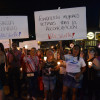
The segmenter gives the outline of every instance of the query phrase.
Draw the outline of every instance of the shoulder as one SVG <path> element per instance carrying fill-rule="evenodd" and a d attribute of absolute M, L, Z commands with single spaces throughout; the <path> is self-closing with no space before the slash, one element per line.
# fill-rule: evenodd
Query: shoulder
<path fill-rule="evenodd" d="M 67 54 L 65 55 L 63 56 L 65 57 L 69 57 L 71 55 Z"/>
<path fill-rule="evenodd" d="M 0 51 L 0 56 L 3 56 L 4 54 L 4 52 Z"/>
<path fill-rule="evenodd" d="M 99 61 L 96 57 L 95 59 L 94 57 L 93 62 L 98 62 Z"/>
<path fill-rule="evenodd" d="M 86 64 L 85 60 L 81 57 L 80 56 L 79 62 L 83 64 Z"/>
<path fill-rule="evenodd" d="M 84 60 L 81 56 L 79 60 L 81 61 L 85 61 Z"/>

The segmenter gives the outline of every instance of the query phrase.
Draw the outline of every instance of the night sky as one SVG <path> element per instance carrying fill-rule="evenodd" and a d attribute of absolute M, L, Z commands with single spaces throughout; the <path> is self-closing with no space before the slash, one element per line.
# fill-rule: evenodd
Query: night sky
<path fill-rule="evenodd" d="M 98 28 L 99 26 L 99 21 L 100 9 L 100 5 L 99 0 L 98 1 L 96 0 L 26 0 L 28 1 L 22 0 L 12 0 L 14 1 L 10 0 L 6 1 L 2 0 L 2 1 L 0 0 L 0 15 L 27 15 L 28 17 L 28 21 L 29 29 L 30 39 L 32 39 L 31 36 L 34 36 L 33 39 L 35 39 L 35 34 L 34 12 L 35 11 L 49 10 L 58 9 L 58 7 L 61 7 L 61 9 L 66 8 L 79 7 L 86 6 L 86 10 L 87 24 L 87 28 Z"/>

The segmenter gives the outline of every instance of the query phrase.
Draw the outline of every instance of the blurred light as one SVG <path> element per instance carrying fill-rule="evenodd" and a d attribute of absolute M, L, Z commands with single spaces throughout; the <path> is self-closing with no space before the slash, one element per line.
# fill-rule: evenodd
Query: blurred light
<path fill-rule="evenodd" d="M 99 43 L 98 48 L 100 48 L 100 44 Z"/>
<path fill-rule="evenodd" d="M 29 46 L 25 45 L 25 49 L 29 48 L 27 47 Z"/>
<path fill-rule="evenodd" d="M 60 62 L 57 62 L 58 65 L 60 65 Z"/>
<path fill-rule="evenodd" d="M 21 50 L 19 49 L 21 48 L 17 47 L 18 50 Z"/>
<path fill-rule="evenodd" d="M 22 67 L 21 66 L 20 71 L 22 71 Z"/>
<path fill-rule="evenodd" d="M 47 59 L 47 57 L 44 57 L 44 61 L 48 60 Z"/>
<path fill-rule="evenodd" d="M 54 47 L 55 46 L 51 46 L 52 50 Z"/>
<path fill-rule="evenodd" d="M 88 66 L 89 64 L 91 67 L 92 63 L 93 62 L 88 62 Z"/>
<path fill-rule="evenodd" d="M 89 32 L 87 35 L 88 40 L 89 39 L 93 39 L 94 37 L 94 33 L 93 32 Z"/>
<path fill-rule="evenodd" d="M 81 52 L 83 49 L 84 48 L 81 48 Z"/>
<path fill-rule="evenodd" d="M 34 37 L 33 35 L 32 38 Z"/>
<path fill-rule="evenodd" d="M 56 48 L 58 45 L 59 44 L 56 44 Z"/>
<path fill-rule="evenodd" d="M 71 42 L 70 47 L 73 48 L 74 46 L 73 42 L 72 44 Z"/>
<path fill-rule="evenodd" d="M 38 45 L 42 44 L 40 43 L 42 42 L 38 41 Z"/>

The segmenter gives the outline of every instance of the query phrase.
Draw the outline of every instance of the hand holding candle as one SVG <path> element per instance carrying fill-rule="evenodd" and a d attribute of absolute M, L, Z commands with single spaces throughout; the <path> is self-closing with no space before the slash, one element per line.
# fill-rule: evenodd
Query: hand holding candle
<path fill-rule="evenodd" d="M 88 63 L 88 67 L 91 68 L 93 63 L 90 61 Z"/>
<path fill-rule="evenodd" d="M 58 65 L 60 65 L 60 62 L 57 62 Z"/>
<path fill-rule="evenodd" d="M 20 69 L 21 73 L 22 71 L 22 66 Z"/>
<path fill-rule="evenodd" d="M 47 57 L 44 57 L 44 61 L 48 60 L 47 59 Z"/>

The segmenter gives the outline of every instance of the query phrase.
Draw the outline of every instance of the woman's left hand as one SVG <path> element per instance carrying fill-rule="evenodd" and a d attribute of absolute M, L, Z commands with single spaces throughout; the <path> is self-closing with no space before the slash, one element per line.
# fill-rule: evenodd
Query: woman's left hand
<path fill-rule="evenodd" d="M 79 80 L 81 76 L 81 73 L 79 73 L 75 75 L 75 80 Z"/>

